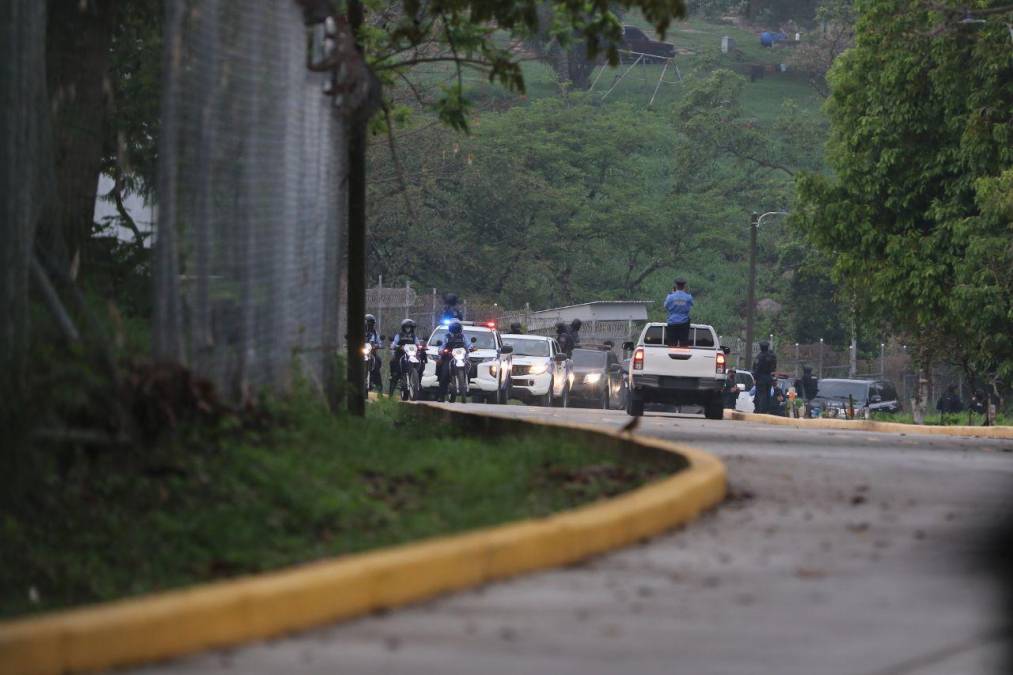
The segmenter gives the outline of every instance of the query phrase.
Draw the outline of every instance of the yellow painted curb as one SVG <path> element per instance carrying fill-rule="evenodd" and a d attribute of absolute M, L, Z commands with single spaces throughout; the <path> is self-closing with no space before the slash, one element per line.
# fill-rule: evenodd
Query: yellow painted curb
<path fill-rule="evenodd" d="M 790 418 L 773 415 L 766 415 L 725 410 L 725 419 L 744 421 L 780 426 L 787 426 L 803 429 L 834 429 L 854 431 L 864 431 L 952 436 L 959 436 L 1000 439 L 1013 439 L 1013 426 L 939 426 L 906 424 L 890 422 L 825 418 L 808 419 L 804 418 Z"/>
<path fill-rule="evenodd" d="M 621 452 L 674 452 L 686 458 L 688 467 L 674 476 L 614 498 L 555 515 L 300 566 L 284 570 L 25 619 L 0 623 L 0 674 L 41 675 L 89 671 L 159 660 L 282 634 L 409 603 L 529 571 L 566 564 L 655 535 L 690 520 L 722 500 L 727 490 L 724 464 L 708 453 L 660 440 L 623 437 L 583 426 L 548 424 Z M 493 434 L 530 430 L 539 423 L 420 405 L 419 413 L 476 425 Z"/>

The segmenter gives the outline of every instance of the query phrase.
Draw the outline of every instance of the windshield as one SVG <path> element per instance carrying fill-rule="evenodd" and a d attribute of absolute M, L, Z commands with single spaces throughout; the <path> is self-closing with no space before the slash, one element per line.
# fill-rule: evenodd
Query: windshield
<path fill-rule="evenodd" d="M 545 357 L 549 357 L 549 342 L 545 340 L 517 338 L 503 338 L 504 344 L 513 347 L 515 356 L 524 356 Z"/>
<path fill-rule="evenodd" d="M 606 353 L 602 351 L 582 350 L 578 349 L 573 351 L 572 356 L 572 360 L 574 367 L 603 368 L 606 364 Z"/>
<path fill-rule="evenodd" d="M 495 335 L 492 331 L 484 330 L 477 330 L 464 327 L 463 331 L 465 340 L 469 345 L 479 349 L 497 349 Z M 436 347 L 438 341 L 441 345 L 446 342 L 447 334 L 447 329 L 442 326 L 433 331 L 428 342 Z M 471 341 L 473 337 L 476 338 L 475 342 Z"/>
<path fill-rule="evenodd" d="M 828 398 L 847 398 L 849 395 L 858 400 L 865 401 L 866 399 L 869 383 L 858 381 L 836 380 L 822 380 L 818 382 L 817 391 L 817 396 Z"/>

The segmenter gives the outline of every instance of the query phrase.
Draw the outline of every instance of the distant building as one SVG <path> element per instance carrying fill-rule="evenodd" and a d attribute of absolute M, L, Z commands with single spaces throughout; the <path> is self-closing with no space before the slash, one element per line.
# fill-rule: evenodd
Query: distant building
<path fill-rule="evenodd" d="M 530 313 L 527 318 L 527 328 L 530 332 L 550 335 L 555 334 L 555 326 L 559 321 L 568 324 L 576 318 L 582 321 L 581 335 L 584 342 L 602 342 L 609 340 L 618 343 L 631 338 L 635 330 L 639 330 L 648 317 L 648 306 L 654 301 L 597 301 L 543 310 Z"/>

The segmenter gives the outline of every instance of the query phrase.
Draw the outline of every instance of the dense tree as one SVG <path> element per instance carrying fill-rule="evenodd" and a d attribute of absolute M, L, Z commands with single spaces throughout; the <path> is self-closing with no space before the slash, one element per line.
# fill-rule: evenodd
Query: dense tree
<path fill-rule="evenodd" d="M 799 182 L 805 223 L 812 241 L 834 258 L 836 275 L 862 289 L 862 304 L 911 337 L 923 375 L 921 402 L 925 402 L 931 364 L 942 358 L 960 360 L 973 370 L 988 370 L 1008 383 L 1013 375 L 1013 312 L 1009 270 L 1013 263 L 1008 242 L 1013 235 L 1006 194 L 1013 157 L 1013 65 L 1005 23 L 963 23 L 956 5 L 925 4 L 917 0 L 868 0 L 858 3 L 857 45 L 841 57 L 831 71 L 832 94 L 827 108 L 833 125 L 827 155 L 835 177 L 809 175 Z"/>

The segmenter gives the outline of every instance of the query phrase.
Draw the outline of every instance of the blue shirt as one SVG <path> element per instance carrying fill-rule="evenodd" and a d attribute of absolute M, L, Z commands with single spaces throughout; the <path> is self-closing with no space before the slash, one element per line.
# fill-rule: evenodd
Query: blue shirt
<path fill-rule="evenodd" d="M 664 305 L 668 313 L 667 322 L 670 324 L 681 324 L 690 322 L 690 314 L 693 304 L 693 296 L 685 291 L 677 290 L 669 294 L 666 299 Z"/>

